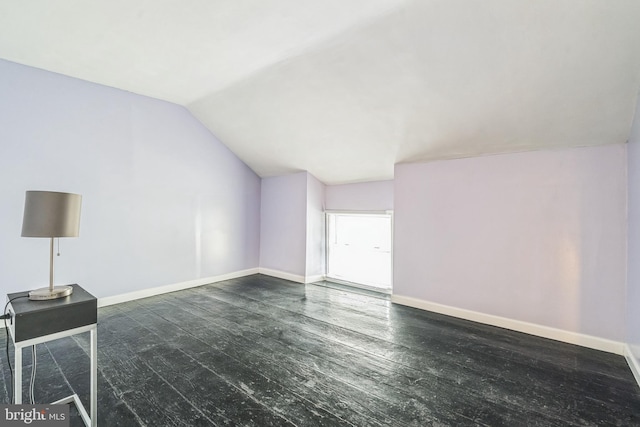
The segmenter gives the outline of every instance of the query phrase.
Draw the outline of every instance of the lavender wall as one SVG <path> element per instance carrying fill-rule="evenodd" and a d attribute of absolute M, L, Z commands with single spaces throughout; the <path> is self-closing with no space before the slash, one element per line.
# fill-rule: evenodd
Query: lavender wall
<path fill-rule="evenodd" d="M 389 210 L 393 210 L 394 186 L 394 182 L 391 180 L 350 184 L 326 186 L 326 209 L 331 210 L 377 211 Z"/>
<path fill-rule="evenodd" d="M 628 146 L 628 262 L 627 290 L 626 325 L 626 341 L 632 353 L 636 366 L 640 368 L 640 97 L 639 97 L 634 121 Z M 640 384 L 640 377 L 637 378 Z"/>
<path fill-rule="evenodd" d="M 624 337 L 625 268 L 626 151 L 624 145 L 610 145 L 601 147 L 501 155 L 418 164 L 399 164 L 395 170 L 395 191 L 394 294 L 613 340 L 622 341 Z"/>
<path fill-rule="evenodd" d="M 61 239 L 62 256 L 57 259 L 57 283 L 80 283 L 99 297 L 109 296 L 257 267 L 259 254 L 260 179 L 181 106 L 0 60 L 0 186 L 2 197 L 0 205 L 0 284 L 2 293 L 35 288 L 48 282 L 48 242 L 44 239 L 20 238 L 25 190 L 35 189 L 76 192 L 83 194 L 83 207 L 79 239 Z"/>
<path fill-rule="evenodd" d="M 291 175 L 265 178 L 262 181 L 261 198 L 260 259 L 260 268 L 274 270 L 304 277 L 306 268 L 306 231 L 307 189 L 307 172 L 302 172 Z"/>

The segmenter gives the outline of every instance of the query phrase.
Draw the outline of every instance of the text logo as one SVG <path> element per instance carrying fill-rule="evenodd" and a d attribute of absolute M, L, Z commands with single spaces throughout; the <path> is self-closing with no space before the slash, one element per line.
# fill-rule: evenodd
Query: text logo
<path fill-rule="evenodd" d="M 69 427 L 69 406 L 65 404 L 59 405 L 5 405 L 0 405 L 0 427 L 30 426 L 41 427 Z"/>

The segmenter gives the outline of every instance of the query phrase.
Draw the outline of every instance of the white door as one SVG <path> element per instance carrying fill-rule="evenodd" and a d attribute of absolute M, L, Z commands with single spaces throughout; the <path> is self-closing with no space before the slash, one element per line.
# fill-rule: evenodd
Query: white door
<path fill-rule="evenodd" d="M 392 219 L 391 214 L 377 214 L 327 213 L 327 277 L 390 291 L 392 282 Z"/>

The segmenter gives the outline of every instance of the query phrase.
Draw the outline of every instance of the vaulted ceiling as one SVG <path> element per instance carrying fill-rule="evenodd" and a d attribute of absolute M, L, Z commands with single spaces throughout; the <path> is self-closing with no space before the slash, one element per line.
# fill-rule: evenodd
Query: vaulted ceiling
<path fill-rule="evenodd" d="M 262 177 L 306 170 L 328 184 L 393 178 L 393 164 L 397 163 L 540 149 L 619 143 L 627 141 L 640 84 L 640 0 L 192 0 L 187 2 L 175 0 L 0 0 L 0 58 L 184 105 L 225 144 Z"/>

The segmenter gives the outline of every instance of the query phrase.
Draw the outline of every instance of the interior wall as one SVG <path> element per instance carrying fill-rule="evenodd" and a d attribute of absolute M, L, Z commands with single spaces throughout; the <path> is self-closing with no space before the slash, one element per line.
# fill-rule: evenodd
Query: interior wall
<path fill-rule="evenodd" d="M 306 256 L 307 184 L 307 171 L 294 174 L 274 177 L 262 178 L 261 197 L 260 258 L 259 268 L 274 270 L 299 276 L 304 278 L 306 271 Z"/>
<path fill-rule="evenodd" d="M 260 179 L 182 107 L 131 93 L 0 60 L 0 195 L 0 240 L 3 246 L 0 261 L 0 284 L 2 293 L 31 289 L 48 284 L 48 240 L 20 237 L 25 190 L 46 190 L 75 192 L 83 195 L 80 237 L 76 239 L 61 239 L 61 257 L 55 259 L 57 284 L 78 283 L 99 297 L 109 296 L 257 267 L 259 256 Z"/>
<path fill-rule="evenodd" d="M 306 264 L 305 281 L 310 281 L 321 280 L 325 272 L 325 218 L 324 214 L 325 196 L 325 185 L 311 174 L 307 172 L 307 185 L 306 234 Z"/>
<path fill-rule="evenodd" d="M 639 97 L 628 146 L 628 257 L 627 266 L 628 270 L 627 281 L 626 332 L 626 341 L 635 361 L 636 369 L 640 368 L 640 262 L 637 262 L 640 258 L 640 95 Z M 640 383 L 640 369 L 636 373 L 638 382 Z"/>
<path fill-rule="evenodd" d="M 599 147 L 500 155 L 417 164 L 398 164 L 395 169 L 394 210 L 395 229 L 394 256 L 394 294 L 621 342 L 624 336 L 626 223 L 626 146 L 619 144 Z"/>
<path fill-rule="evenodd" d="M 327 210 L 374 211 L 393 210 L 394 190 L 394 180 L 385 180 L 360 183 L 326 186 L 325 194 L 326 208 Z"/>

